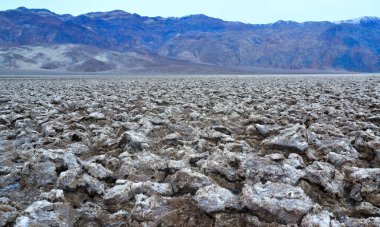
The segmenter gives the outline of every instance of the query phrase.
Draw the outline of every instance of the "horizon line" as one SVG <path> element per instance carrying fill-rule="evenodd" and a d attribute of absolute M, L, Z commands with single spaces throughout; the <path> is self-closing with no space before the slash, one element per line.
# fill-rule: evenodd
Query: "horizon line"
<path fill-rule="evenodd" d="M 143 17 L 154 18 L 158 18 L 169 19 L 174 18 L 178 19 L 187 17 L 196 16 L 207 16 L 205 17 L 221 20 L 227 22 L 240 23 L 250 25 L 269 25 L 274 24 L 280 22 L 288 22 L 300 24 L 306 23 L 310 23 L 327 22 L 336 24 L 339 23 L 351 23 L 355 21 L 359 21 L 366 18 L 376 19 L 380 19 L 380 17 L 376 16 L 370 16 L 366 15 L 359 17 L 347 19 L 338 20 L 334 21 L 326 20 L 320 20 L 310 21 L 310 20 L 299 22 L 301 21 L 291 20 L 286 20 L 280 19 L 276 21 L 269 23 L 249 23 L 241 21 L 227 20 L 222 19 L 217 17 L 209 16 L 206 14 L 198 14 L 200 13 L 191 14 L 180 16 L 148 16 L 126 11 L 121 9 L 115 9 L 108 11 L 91 11 L 84 13 L 79 14 L 63 13 L 58 13 L 51 10 L 47 8 L 30 8 L 23 6 L 22 6 L 12 9 L 0 10 L 0 12 L 13 11 L 20 9 L 33 10 L 45 10 L 55 14 L 63 16 L 64 15 L 69 15 L 75 17 L 81 16 L 92 13 L 108 13 L 112 12 L 121 11 L 129 14 L 136 15 Z"/>

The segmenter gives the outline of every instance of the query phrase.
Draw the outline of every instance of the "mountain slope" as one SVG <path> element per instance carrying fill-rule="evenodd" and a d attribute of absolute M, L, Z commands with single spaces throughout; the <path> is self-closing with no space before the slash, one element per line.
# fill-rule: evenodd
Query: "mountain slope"
<path fill-rule="evenodd" d="M 154 65 L 154 59 L 153 59 L 132 53 L 120 53 L 101 49 L 94 47 L 81 45 L 67 44 L 68 45 L 34 46 L 10 47 L 11 48 L 0 49 L 0 61 L 3 67 L 9 69 L 21 70 L 25 69 L 36 70 L 42 69 L 64 71 L 81 71 L 88 72 L 107 71 L 121 69 L 120 67 L 128 67 L 132 69 L 136 69 L 148 66 Z"/>
<path fill-rule="evenodd" d="M 123 55 L 127 53 L 135 53 L 142 56 L 149 56 L 153 61 L 165 59 L 167 60 L 153 63 L 165 65 L 165 61 L 172 61 L 176 59 L 195 64 L 228 67 L 248 67 L 291 70 L 339 70 L 363 72 L 380 72 L 380 19 L 367 17 L 355 20 L 336 22 L 309 22 L 301 23 L 282 21 L 265 25 L 254 25 L 235 22 L 228 22 L 203 15 L 195 15 L 179 18 L 144 17 L 136 14 L 131 14 L 123 11 L 99 12 L 85 14 L 74 17 L 70 15 L 59 15 L 44 9 L 33 9 L 19 8 L 0 12 L 0 47 L 6 48 L 28 46 L 47 46 L 75 44 L 69 48 L 86 47 L 98 48 L 110 54 Z M 113 66 L 106 61 L 101 63 L 91 60 L 94 65 L 103 65 L 97 70 L 120 70 L 134 66 L 120 61 Z M 75 68 L 76 63 L 68 63 L 63 69 L 83 71 L 83 67 Z M 3 59 L 10 59 L 5 49 L 2 53 Z M 0 68 L 10 67 L 2 61 Z M 36 66 L 43 67 L 42 63 Z M 138 65 L 139 59 L 134 64 Z"/>
<path fill-rule="evenodd" d="M 53 71 L 56 73 L 66 73 L 83 72 L 87 73 L 102 72 L 117 74 L 121 73 L 126 74 L 156 74 L 160 73 L 165 74 L 211 74 L 236 73 L 243 74 L 255 72 L 263 72 L 263 70 L 251 68 L 247 69 L 200 64 L 148 54 L 141 54 L 133 52 L 118 52 L 85 45 L 73 44 L 61 44 L 59 45 L 31 46 L 27 46 L 0 48 L 0 74 L 18 74 L 41 73 L 45 74 Z M 276 73 L 276 71 L 270 70 L 265 73 Z"/>

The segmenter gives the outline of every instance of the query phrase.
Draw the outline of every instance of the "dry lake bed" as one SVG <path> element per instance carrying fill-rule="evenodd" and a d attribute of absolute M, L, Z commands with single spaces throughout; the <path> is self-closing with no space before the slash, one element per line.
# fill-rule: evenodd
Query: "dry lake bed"
<path fill-rule="evenodd" d="M 307 75 L 279 76 L 134 77 L 92 78 L 4 78 L 0 78 L 0 226 L 243 226 L 277 226 L 291 224 L 302 226 L 380 226 L 380 75 Z"/>

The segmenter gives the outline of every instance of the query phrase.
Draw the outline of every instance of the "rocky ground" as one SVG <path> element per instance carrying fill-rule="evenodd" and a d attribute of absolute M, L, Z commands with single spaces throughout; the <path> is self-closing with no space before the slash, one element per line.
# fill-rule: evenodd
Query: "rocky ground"
<path fill-rule="evenodd" d="M 298 225 L 303 226 L 380 226 L 380 76 L 354 76 L 339 76 L 252 77 L 166 78 L 72 79 L 0 79 L 0 226 L 256 226 Z"/>

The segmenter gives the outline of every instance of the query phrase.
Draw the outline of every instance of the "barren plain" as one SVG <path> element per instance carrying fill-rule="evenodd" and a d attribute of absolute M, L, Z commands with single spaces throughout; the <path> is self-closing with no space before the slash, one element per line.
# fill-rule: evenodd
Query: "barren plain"
<path fill-rule="evenodd" d="M 36 78 L 0 79 L 0 226 L 239 226 L 380 226 L 380 75 L 317 75 L 273 76 L 142 77 L 96 78 Z"/>

